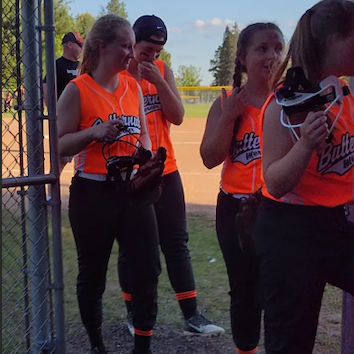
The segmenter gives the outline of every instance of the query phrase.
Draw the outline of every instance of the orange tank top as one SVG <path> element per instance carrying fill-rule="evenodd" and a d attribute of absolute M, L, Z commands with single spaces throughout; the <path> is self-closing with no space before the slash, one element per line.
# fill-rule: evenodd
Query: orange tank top
<path fill-rule="evenodd" d="M 144 98 L 144 108 L 148 126 L 149 133 L 152 145 L 152 151 L 156 152 L 160 146 L 166 148 L 167 156 L 165 164 L 164 175 L 171 173 L 177 170 L 177 166 L 173 147 L 170 136 L 170 123 L 164 115 L 162 109 L 156 87 L 147 80 L 144 79 L 138 82 L 142 90 Z M 161 73 L 162 77 L 164 77 L 164 62 L 160 60 L 156 60 L 155 63 L 158 67 Z M 126 70 L 121 73 L 123 74 L 132 77 L 130 73 Z"/>
<path fill-rule="evenodd" d="M 263 195 L 279 202 L 294 204 L 315 206 L 318 205 L 329 207 L 333 207 L 352 202 L 354 201 L 354 97 L 352 93 L 344 97 L 343 102 L 343 111 L 336 123 L 333 132 L 333 138 L 326 145 L 323 151 L 319 154 L 314 151 L 308 166 L 297 186 L 290 192 L 278 199 L 271 196 L 265 186 L 262 190 Z M 268 99 L 262 108 L 261 119 L 261 124 L 263 125 L 264 112 L 269 103 L 275 98 L 273 93 Z M 329 110 L 335 118 L 339 112 L 340 107 L 335 105 Z M 261 150 L 262 148 L 262 138 L 261 140 Z"/>
<path fill-rule="evenodd" d="M 80 131 L 113 119 L 121 119 L 124 124 L 127 128 L 127 131 L 121 131 L 117 137 L 120 140 L 106 146 L 104 150 L 106 157 L 111 156 L 123 156 L 132 155 L 135 151 L 135 147 L 120 141 L 123 140 L 135 145 L 139 144 L 137 140 L 140 136 L 141 126 L 139 115 L 139 90 L 136 81 L 128 77 L 119 74 L 120 79 L 118 87 L 115 92 L 111 93 L 105 90 L 88 74 L 84 74 L 71 81 L 79 88 L 81 106 L 80 117 Z M 84 148 L 75 158 L 75 170 L 87 173 L 96 174 L 107 174 L 106 161 L 103 155 L 102 150 L 104 143 L 103 141 L 99 142 L 94 141 Z M 131 132 L 135 135 L 130 135 Z"/>
<path fill-rule="evenodd" d="M 224 162 L 221 177 L 221 188 L 228 193 L 235 194 L 251 194 L 258 190 L 261 186 L 261 158 L 259 138 L 260 128 L 259 122 L 261 110 L 249 105 L 245 109 L 244 114 L 238 118 L 236 125 L 236 131 L 232 139 L 229 153 Z M 232 91 L 227 92 L 228 97 Z"/>

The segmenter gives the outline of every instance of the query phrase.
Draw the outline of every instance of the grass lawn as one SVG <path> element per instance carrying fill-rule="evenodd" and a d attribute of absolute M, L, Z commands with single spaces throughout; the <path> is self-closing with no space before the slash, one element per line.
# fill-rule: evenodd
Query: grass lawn
<path fill-rule="evenodd" d="M 227 327 L 229 321 L 227 316 L 229 300 L 227 293 L 228 285 L 226 271 L 213 227 L 213 223 L 209 220 L 205 220 L 197 214 L 190 214 L 189 219 L 190 241 L 189 245 L 196 279 L 200 310 L 207 313 L 208 317 L 218 320 L 219 324 Z M 63 245 L 65 286 L 66 318 L 70 323 L 78 321 L 78 311 L 76 303 L 76 289 L 75 289 L 77 270 L 76 254 L 75 247 L 68 219 L 63 217 Z M 104 296 L 104 313 L 107 321 L 114 321 L 119 317 L 124 318 L 125 308 L 117 278 L 117 271 L 116 267 L 118 256 L 118 247 L 115 243 L 111 257 L 107 277 L 107 287 Z M 182 316 L 172 288 L 168 279 L 164 260 L 162 257 L 162 274 L 159 281 L 159 307 L 158 322 L 175 325 L 181 325 Z M 210 263 L 208 262 L 215 257 L 216 262 Z"/>
<path fill-rule="evenodd" d="M 189 247 L 193 263 L 199 308 L 206 316 L 225 328 L 230 336 L 228 282 L 225 266 L 216 237 L 212 218 L 203 214 L 192 213 L 187 216 L 190 235 Z M 9 349 L 12 345 L 18 349 L 24 349 L 23 336 L 23 291 L 21 269 L 22 259 L 19 224 L 16 224 L 16 218 L 7 214 L 3 219 L 3 324 L 3 339 L 2 346 L 7 348 L 4 353 L 13 353 Z M 315 349 L 314 353 L 319 354 L 340 353 L 341 312 L 342 291 L 327 285 L 324 297 Z M 74 241 L 68 219 L 64 210 L 62 224 L 66 321 L 69 338 L 74 336 L 75 332 L 81 325 L 76 296 L 77 259 Z M 116 266 L 118 255 L 118 248 L 115 243 L 111 257 L 107 277 L 107 285 L 104 297 L 104 313 L 105 323 L 116 323 L 125 318 L 126 311 L 118 283 Z M 162 259 L 163 270 L 159 283 L 159 304 L 158 323 L 168 325 L 177 330 L 181 330 L 182 318 L 175 296 L 168 279 L 164 260 Z M 213 258 L 217 261 L 210 262 Z M 7 343 L 11 343 L 9 348 Z"/>
<path fill-rule="evenodd" d="M 208 114 L 209 110 L 211 106 L 211 103 L 199 103 L 197 104 L 184 104 L 185 112 L 185 118 L 206 118 Z"/>

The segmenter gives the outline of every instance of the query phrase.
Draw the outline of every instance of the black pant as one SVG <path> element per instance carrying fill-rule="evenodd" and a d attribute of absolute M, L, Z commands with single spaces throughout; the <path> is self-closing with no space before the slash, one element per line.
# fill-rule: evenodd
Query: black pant
<path fill-rule="evenodd" d="M 157 219 L 159 235 L 159 241 L 166 260 L 168 275 L 173 288 L 176 293 L 188 292 L 195 289 L 195 283 L 190 254 L 187 245 L 189 237 L 187 229 L 185 205 L 183 188 L 179 172 L 177 171 L 163 176 L 163 180 L 162 193 L 159 199 L 154 205 Z M 119 277 L 122 290 L 127 293 L 131 293 L 130 279 L 126 271 L 125 261 L 126 257 L 123 250 L 120 249 L 118 268 Z"/>
<path fill-rule="evenodd" d="M 261 310 L 258 293 L 258 274 L 256 256 L 248 253 L 242 252 L 238 241 L 235 217 L 239 208 L 240 200 L 235 198 L 220 191 L 217 202 L 216 217 L 216 227 L 218 239 L 225 262 L 229 279 L 231 301 L 230 308 L 231 323 L 233 338 L 238 349 L 245 351 L 250 351 L 256 348 L 258 344 L 260 333 Z"/>
<path fill-rule="evenodd" d="M 291 205 L 264 199 L 258 215 L 255 232 L 257 252 L 260 266 L 260 280 L 261 296 L 265 312 L 265 342 L 267 354 L 311 354 L 313 349 L 322 297 L 326 282 L 336 286 L 354 295 L 354 225 L 349 223 L 346 219 L 343 207 L 332 208 Z"/>
<path fill-rule="evenodd" d="M 77 293 L 81 317 L 85 328 L 89 331 L 100 327 L 102 320 L 102 298 L 105 288 L 107 267 L 113 243 L 116 238 L 120 247 L 126 255 L 127 268 L 131 282 L 133 325 L 140 331 L 150 331 L 155 323 L 157 312 L 157 287 L 160 270 L 157 228 L 155 214 L 152 206 L 137 210 L 126 207 L 121 193 L 117 192 L 114 182 L 97 182 L 75 176 L 70 188 L 69 215 L 78 253 L 79 273 L 77 279 Z"/>

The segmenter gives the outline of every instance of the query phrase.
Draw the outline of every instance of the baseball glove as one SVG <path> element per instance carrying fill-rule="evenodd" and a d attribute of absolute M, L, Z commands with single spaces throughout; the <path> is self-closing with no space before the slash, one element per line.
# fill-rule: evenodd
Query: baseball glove
<path fill-rule="evenodd" d="M 239 211 L 236 215 L 235 219 L 237 232 L 238 232 L 237 236 L 241 251 L 250 254 L 254 254 L 253 228 L 255 224 L 258 208 L 260 204 L 262 194 L 260 189 L 248 198 L 242 199 L 239 206 Z"/>
<path fill-rule="evenodd" d="M 140 147 L 137 154 L 134 156 L 113 156 L 107 159 L 106 165 L 109 176 L 114 178 L 116 184 L 116 188 L 122 196 L 129 207 L 136 208 L 142 208 L 152 204 L 157 201 L 161 194 L 162 188 L 162 175 L 164 168 L 164 163 L 166 159 L 166 149 L 160 146 L 154 156 L 150 151 Z M 133 172 L 138 164 L 139 168 L 133 177 Z"/>
<path fill-rule="evenodd" d="M 162 175 L 164 168 L 164 163 L 166 159 L 166 149 L 162 147 L 159 147 L 156 153 L 152 157 L 139 167 L 138 171 L 134 176 L 129 183 L 127 187 L 127 194 L 135 196 L 141 196 L 147 194 L 151 194 L 151 190 L 157 189 L 156 194 L 157 200 L 161 192 L 161 187 Z"/>

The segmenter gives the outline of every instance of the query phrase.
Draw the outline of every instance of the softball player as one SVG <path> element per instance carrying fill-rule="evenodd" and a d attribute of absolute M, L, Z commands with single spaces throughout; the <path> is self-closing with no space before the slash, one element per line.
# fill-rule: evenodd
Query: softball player
<path fill-rule="evenodd" d="M 107 352 L 102 340 L 102 296 L 105 289 L 107 266 L 115 238 L 126 257 L 126 266 L 129 271 L 132 288 L 132 301 L 131 305 L 132 319 L 135 329 L 135 340 L 133 354 L 150 354 L 150 340 L 157 313 L 157 286 L 160 270 L 157 227 L 153 205 L 140 209 L 128 206 L 118 180 L 107 174 L 106 161 L 103 153 L 106 141 L 111 142 L 108 147 L 111 154 L 119 156 L 130 156 L 136 150 L 130 146 L 140 141 L 146 149 L 151 149 L 151 142 L 148 134 L 141 90 L 134 79 L 119 74 L 127 68 L 133 55 L 134 33 L 129 23 L 116 15 L 110 14 L 97 19 L 85 42 L 80 76 L 69 83 L 60 97 L 58 104 L 59 148 L 61 156 L 75 155 L 75 174 L 70 188 L 69 217 L 77 248 L 79 272 L 77 279 L 77 294 L 81 318 L 90 339 L 93 354 L 103 354 Z M 124 130 L 119 129 L 124 123 Z"/>
<path fill-rule="evenodd" d="M 154 206 L 158 225 L 160 246 L 165 257 L 169 279 L 174 290 L 185 320 L 183 332 L 187 335 L 211 335 L 224 333 L 223 329 L 213 324 L 197 311 L 197 306 L 195 284 L 190 255 L 187 245 L 189 236 L 187 231 L 185 205 L 182 182 L 178 170 L 170 135 L 170 124 L 180 125 L 183 120 L 184 110 L 174 79 L 171 69 L 163 62 L 157 59 L 167 40 L 167 30 L 163 21 L 159 17 L 146 15 L 141 17 L 132 25 L 136 36 L 136 43 L 134 49 L 134 57 L 131 61 L 128 69 L 124 74 L 136 78 L 143 92 L 145 113 L 147 117 L 149 132 L 152 144 L 152 151 L 156 151 L 160 145 L 166 148 L 167 154 L 163 179 L 163 187 L 161 196 Z M 126 266 L 124 252 L 120 251 L 118 266 L 119 279 L 128 311 L 128 326 L 131 332 L 134 330 L 130 323 L 131 293 L 132 288 Z"/>
<path fill-rule="evenodd" d="M 260 334 L 261 309 L 258 296 L 258 271 L 255 253 L 251 250 L 244 249 L 240 243 L 238 236 L 239 230 L 236 224 L 236 215 L 239 210 L 241 201 L 257 191 L 261 186 L 261 158 L 259 141 L 260 129 L 259 121 L 262 106 L 269 94 L 270 90 L 268 85 L 270 70 L 278 61 L 282 55 L 284 43 L 283 35 L 278 27 L 271 23 L 255 23 L 245 28 L 240 34 L 237 45 L 235 65 L 234 83 L 232 92 L 223 92 L 222 96 L 213 103 L 209 113 L 206 128 L 201 146 L 201 156 L 206 167 L 212 168 L 223 162 L 223 167 L 216 211 L 216 228 L 218 239 L 224 258 L 229 279 L 231 301 L 230 306 L 230 312 L 232 332 L 237 352 L 251 354 L 256 353 Z M 242 82 L 243 73 L 247 73 L 247 83 Z"/>
<path fill-rule="evenodd" d="M 292 67 L 301 67 L 308 81 L 300 82 L 295 79 L 289 87 L 290 73 L 300 69 L 292 69 L 284 82 L 285 90 L 280 89 L 268 99 L 262 111 L 263 134 L 261 139 L 263 162 L 263 176 L 266 185 L 262 190 L 264 197 L 258 216 L 255 229 L 256 247 L 260 268 L 260 285 L 265 314 L 265 345 L 267 354 L 311 354 L 313 350 L 322 298 L 326 283 L 330 283 L 354 295 L 354 225 L 348 221 L 345 214 L 344 204 L 354 204 L 354 97 L 336 77 L 354 75 L 353 55 L 354 51 L 354 2 L 346 0 L 325 0 L 318 3 L 304 13 L 298 23 L 290 43 L 288 56 L 274 76 L 274 85 L 278 83 L 291 58 Z M 308 108 L 304 113 L 299 106 L 291 110 L 291 100 L 298 100 Z"/>

